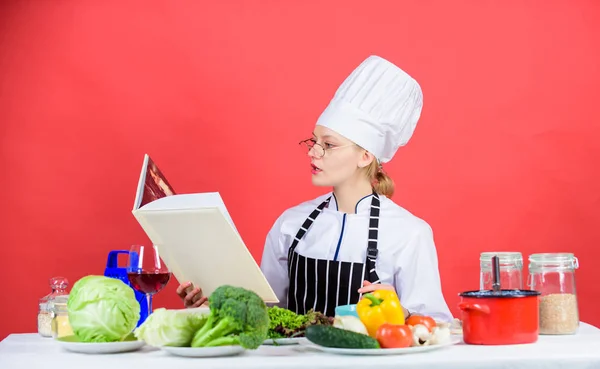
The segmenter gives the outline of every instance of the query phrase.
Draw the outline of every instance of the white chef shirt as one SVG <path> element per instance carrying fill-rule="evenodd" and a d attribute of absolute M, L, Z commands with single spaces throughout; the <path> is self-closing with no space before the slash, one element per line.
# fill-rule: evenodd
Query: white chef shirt
<path fill-rule="evenodd" d="M 453 318 L 442 293 L 438 267 L 438 260 L 431 227 L 423 220 L 415 216 L 386 197 L 380 194 L 381 206 L 378 236 L 376 270 L 382 284 L 388 284 L 394 286 L 403 306 L 411 312 L 430 316 L 439 321 L 451 322 Z M 329 205 L 318 217 L 296 247 L 296 252 L 306 257 L 320 259 L 333 260 L 338 249 L 337 261 L 358 262 L 365 263 L 366 256 L 371 198 L 371 194 L 357 202 L 355 214 L 349 214 L 338 211 L 334 195 Z M 267 236 L 261 263 L 261 269 L 280 301 L 280 306 L 286 307 L 289 282 L 287 264 L 288 251 L 297 232 L 310 213 L 332 193 L 329 193 L 286 210 L 276 221 Z"/>

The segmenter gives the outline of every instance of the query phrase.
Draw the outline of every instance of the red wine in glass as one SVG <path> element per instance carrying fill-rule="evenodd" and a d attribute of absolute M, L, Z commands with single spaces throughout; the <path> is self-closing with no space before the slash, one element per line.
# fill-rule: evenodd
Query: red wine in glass
<path fill-rule="evenodd" d="M 162 290 L 166 286 L 169 281 L 171 276 L 171 272 L 151 271 L 141 271 L 140 273 L 132 272 L 128 272 L 128 277 L 131 284 L 133 288 L 143 293 L 152 295 Z"/>
<path fill-rule="evenodd" d="M 161 291 L 168 283 L 171 277 L 171 273 L 160 258 L 157 246 L 147 247 L 140 245 L 133 245 L 130 250 L 129 254 L 128 267 L 127 271 L 129 282 L 134 289 L 146 295 L 148 306 L 148 315 L 152 314 L 152 302 L 151 296 Z"/>

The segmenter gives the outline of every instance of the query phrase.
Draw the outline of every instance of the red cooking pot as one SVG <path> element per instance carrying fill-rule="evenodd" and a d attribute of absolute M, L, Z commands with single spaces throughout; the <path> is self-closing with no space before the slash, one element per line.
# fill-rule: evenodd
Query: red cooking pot
<path fill-rule="evenodd" d="M 531 290 L 483 290 L 479 291 L 469 291 L 460 293 L 461 301 L 458 306 L 462 312 L 463 339 L 466 344 L 487 345 L 500 345 L 533 343 L 537 341 L 539 333 L 539 298 L 540 292 Z"/>

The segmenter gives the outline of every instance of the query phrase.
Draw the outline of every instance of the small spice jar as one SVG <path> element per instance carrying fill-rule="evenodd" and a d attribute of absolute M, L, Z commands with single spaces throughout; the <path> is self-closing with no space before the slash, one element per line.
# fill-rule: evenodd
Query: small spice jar
<path fill-rule="evenodd" d="M 485 252 L 480 254 L 480 290 L 489 290 L 493 289 L 492 256 L 498 256 L 500 268 L 500 283 L 502 289 L 523 289 L 523 258 L 521 252 Z"/>
<path fill-rule="evenodd" d="M 52 277 L 49 281 L 51 292 L 39 300 L 38 305 L 37 325 L 39 334 L 44 337 L 52 337 L 52 303 L 57 296 L 67 295 L 68 280 L 63 277 Z"/>
<path fill-rule="evenodd" d="M 51 329 L 51 323 L 52 317 L 48 309 L 47 301 L 42 298 L 39 303 L 37 318 L 37 323 L 38 333 L 43 337 L 51 337 L 52 334 Z"/>
<path fill-rule="evenodd" d="M 67 307 L 68 295 L 63 295 L 55 297 L 52 303 L 51 312 L 52 320 L 51 324 L 52 336 L 54 338 L 59 338 L 71 335 L 73 335 L 73 332 L 69 322 L 68 312 Z"/>
<path fill-rule="evenodd" d="M 576 333 L 579 326 L 579 315 L 576 289 L 575 270 L 579 267 L 578 260 L 572 253 L 542 253 L 529 255 L 529 277 L 528 283 L 531 289 L 541 292 L 539 311 L 539 324 L 540 334 L 555 335 L 572 334 Z"/>

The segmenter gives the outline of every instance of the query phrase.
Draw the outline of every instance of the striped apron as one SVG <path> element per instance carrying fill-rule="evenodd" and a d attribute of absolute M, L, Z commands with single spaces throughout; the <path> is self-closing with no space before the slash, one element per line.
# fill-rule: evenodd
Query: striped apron
<path fill-rule="evenodd" d="M 311 309 L 331 317 L 335 316 L 335 306 L 357 303 L 362 296 L 356 291 L 362 287 L 363 280 L 367 280 L 374 284 L 381 283 L 375 269 L 378 251 L 377 246 L 380 205 L 380 200 L 377 194 L 373 193 L 370 210 L 369 231 L 366 259 L 364 263 L 317 259 L 305 257 L 296 252 L 296 248 L 299 242 L 325 207 L 329 204 L 331 197 L 328 198 L 315 209 L 304 222 L 298 231 L 288 251 L 288 275 L 289 279 L 288 300 L 288 309 L 299 314 L 304 314 Z"/>

